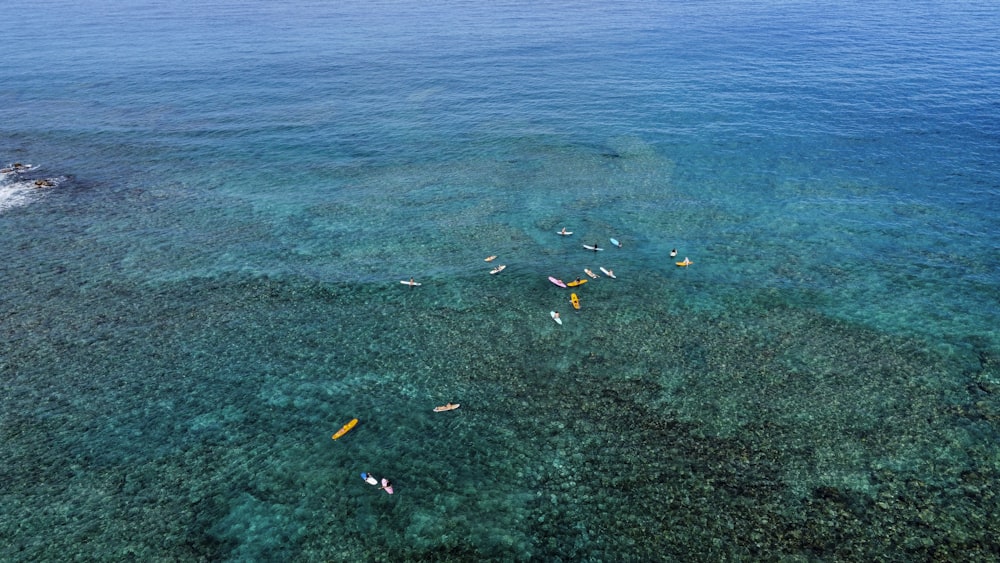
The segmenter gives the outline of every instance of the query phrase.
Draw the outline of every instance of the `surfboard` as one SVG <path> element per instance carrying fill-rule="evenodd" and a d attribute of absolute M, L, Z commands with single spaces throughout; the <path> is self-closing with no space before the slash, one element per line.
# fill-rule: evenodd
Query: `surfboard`
<path fill-rule="evenodd" d="M 620 248 L 622 247 L 622 245 L 618 240 L 614 238 L 610 238 L 610 241 L 612 245 Z"/>
<path fill-rule="evenodd" d="M 460 404 L 447 403 L 447 404 L 442 406 L 438 406 L 433 409 L 434 412 L 444 412 L 456 409 L 460 407 Z"/>
<path fill-rule="evenodd" d="M 578 296 L 574 293 L 572 293 L 571 296 L 571 301 L 573 308 L 579 310 L 580 308 L 580 304 Z"/>
<path fill-rule="evenodd" d="M 584 244 L 583 247 L 586 249 L 594 251 L 601 251 L 605 249 L 594 246 Z"/>
<path fill-rule="evenodd" d="M 548 280 L 559 287 L 566 288 L 567 286 L 565 283 L 558 279 L 552 276 L 548 276 Z"/>
<path fill-rule="evenodd" d="M 568 236 L 573 234 L 573 232 L 569 231 L 564 231 L 566 232 L 561 231 L 557 231 L 557 234 L 564 236 Z"/>
<path fill-rule="evenodd" d="M 574 287 L 582 285 L 588 282 L 590 280 L 584 279 L 579 279 L 571 282 L 566 283 L 567 288 L 568 287 Z"/>
<path fill-rule="evenodd" d="M 499 273 L 505 269 L 507 265 L 500 265 L 490 271 L 490 274 L 495 274 Z"/>
<path fill-rule="evenodd" d="M 485 262 L 491 262 L 497 258 L 497 256 L 496 255 L 492 255 L 484 259 Z"/>
<path fill-rule="evenodd" d="M 604 268 L 605 267 L 600 267 L 600 270 L 607 276 L 612 278 L 616 278 L 616 277 L 612 271 Z"/>
<path fill-rule="evenodd" d="M 560 325 L 562 325 L 562 321 L 557 312 L 551 310 L 550 315 L 554 321 Z"/>
<path fill-rule="evenodd" d="M 687 260 L 680 262 L 676 262 L 676 265 L 680 267 L 686 267 L 692 264 L 693 264 L 693 262 L 688 260 Z"/>
<path fill-rule="evenodd" d="M 400 283 L 405 285 L 414 286 L 418 286 L 423 285 L 419 282 L 413 282 L 406 280 L 401 280 Z"/>
<path fill-rule="evenodd" d="M 353 419 L 332 435 L 332 440 L 337 440 L 353 428 L 358 422 L 358 418 Z"/>
<path fill-rule="evenodd" d="M 597 279 L 598 276 L 591 270 L 589 269 L 584 269 L 584 271 L 589 277 L 593 279 Z"/>
<path fill-rule="evenodd" d="M 393 494 L 393 489 L 391 485 L 388 480 L 389 479 L 383 478 L 381 481 L 381 485 L 383 485 L 379 488 L 386 491 L 389 495 Z"/>
<path fill-rule="evenodd" d="M 378 485 L 379 483 L 377 479 L 372 475 L 363 471 L 361 474 L 361 478 L 371 485 Z"/>

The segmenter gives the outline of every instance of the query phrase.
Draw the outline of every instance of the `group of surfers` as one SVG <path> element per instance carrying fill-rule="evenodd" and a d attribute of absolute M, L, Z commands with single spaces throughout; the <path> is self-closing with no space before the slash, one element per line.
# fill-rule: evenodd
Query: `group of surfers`
<path fill-rule="evenodd" d="M 379 480 L 373 475 L 369 473 L 362 473 L 361 476 L 368 484 L 375 486 L 379 486 L 379 490 L 385 490 L 389 494 L 393 494 L 392 483 L 388 479 L 384 478 L 381 479 L 381 487 Z"/>
<path fill-rule="evenodd" d="M 675 263 L 679 266 L 687 266 L 694 263 L 686 256 L 683 261 Z M 402 282 L 408 285 L 412 288 L 420 284 L 416 282 L 412 277 L 407 281 Z M 568 231 L 566 227 L 562 227 L 558 234 L 563 235 L 569 235 L 573 232 Z M 675 248 L 670 251 L 670 257 L 673 258 L 677 257 L 678 252 L 676 248 Z M 624 244 L 612 238 L 618 248 L 622 248 Z M 595 253 L 600 249 L 596 242 L 592 247 L 592 249 Z M 496 256 L 490 256 L 485 260 L 488 262 L 496 258 Z M 578 277 L 575 281 L 579 283 L 582 279 Z M 493 273 L 497 273 L 500 269 L 490 272 Z M 559 316 L 557 312 L 555 316 Z"/>

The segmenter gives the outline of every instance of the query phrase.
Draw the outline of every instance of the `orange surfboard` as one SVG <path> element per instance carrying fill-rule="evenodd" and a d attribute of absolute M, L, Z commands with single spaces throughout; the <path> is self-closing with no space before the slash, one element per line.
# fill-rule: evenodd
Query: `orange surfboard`
<path fill-rule="evenodd" d="M 349 431 L 358 423 L 358 419 L 355 418 L 346 424 L 339 430 L 333 434 L 332 439 L 337 440 Z"/>

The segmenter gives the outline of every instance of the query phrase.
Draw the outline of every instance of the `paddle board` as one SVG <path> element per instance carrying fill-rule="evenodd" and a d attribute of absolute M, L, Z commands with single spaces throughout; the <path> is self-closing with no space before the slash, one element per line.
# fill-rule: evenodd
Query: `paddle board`
<path fill-rule="evenodd" d="M 379 488 L 386 491 L 389 495 L 393 494 L 393 489 L 391 483 L 385 478 L 384 477 L 381 481 L 381 485 L 383 485 Z"/>
<path fill-rule="evenodd" d="M 592 270 L 588 269 L 584 269 L 584 271 L 590 278 L 595 279 L 598 277 Z"/>
<path fill-rule="evenodd" d="M 571 301 L 573 308 L 579 310 L 580 308 L 580 304 L 578 296 L 574 293 L 572 293 L 571 296 Z"/>
<path fill-rule="evenodd" d="M 601 251 L 605 249 L 597 247 L 596 246 L 588 245 L 584 244 L 583 247 L 589 250 L 595 251 Z"/>
<path fill-rule="evenodd" d="M 562 325 L 562 321 L 557 312 L 551 310 L 550 315 L 554 321 L 560 325 Z"/>
<path fill-rule="evenodd" d="M 418 286 L 423 285 L 419 282 L 413 282 L 406 280 L 401 280 L 400 283 L 405 285 L 414 286 Z"/>
<path fill-rule="evenodd" d="M 367 482 L 368 484 L 377 486 L 379 483 L 377 479 L 372 475 L 363 471 L 361 474 L 361 478 Z"/>
<path fill-rule="evenodd" d="M 590 280 L 584 279 L 578 279 L 571 282 L 566 283 L 567 288 L 568 287 L 574 287 L 582 285 L 588 282 Z"/>
<path fill-rule="evenodd" d="M 358 419 L 353 419 L 332 435 L 332 440 L 337 440 L 349 431 L 358 423 Z"/>
<path fill-rule="evenodd" d="M 490 274 L 495 274 L 499 273 L 505 269 L 507 265 L 500 265 L 490 271 Z"/>
<path fill-rule="evenodd" d="M 554 276 L 550 276 L 549 275 L 548 280 L 559 287 L 566 288 L 567 286 L 565 283 L 558 279 L 553 277 Z"/>
<path fill-rule="evenodd" d="M 607 276 L 612 278 L 616 278 L 616 277 L 612 271 L 603 267 L 600 267 L 600 270 Z"/>
<path fill-rule="evenodd" d="M 495 254 L 484 259 L 485 262 L 491 262 L 497 258 L 497 257 Z"/>
<path fill-rule="evenodd" d="M 442 406 L 438 406 L 433 409 L 434 412 L 443 412 L 453 410 L 459 408 L 460 404 L 447 403 L 447 404 Z"/>
<path fill-rule="evenodd" d="M 620 248 L 622 247 L 622 245 L 618 240 L 614 238 L 610 238 L 610 241 L 612 245 Z"/>

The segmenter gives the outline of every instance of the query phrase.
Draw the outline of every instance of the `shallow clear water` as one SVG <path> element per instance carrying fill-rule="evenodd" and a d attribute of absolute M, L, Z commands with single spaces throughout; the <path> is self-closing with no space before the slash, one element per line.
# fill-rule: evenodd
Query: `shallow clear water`
<path fill-rule="evenodd" d="M 818 8 L 809 3 L 557 3 L 385 2 L 354 7 L 315 2 L 269 3 L 209 2 L 198 8 L 37 2 L 5 31 L 5 79 L 0 92 L 0 161 L 34 166 L 0 178 L 3 289 L 0 293 L 3 487 L 0 512 L 4 560 L 482 560 L 988 559 L 997 551 L 998 295 L 998 116 L 1000 4 L 855 2 Z M 581 311 L 546 276 L 570 280 L 603 266 L 618 274 L 577 287 Z M 357 477 L 363 470 L 393 479 L 396 494 L 386 496 Z M 359 426 L 335 443 L 329 435 L 355 416 Z M 494 253 L 507 270 L 492 277 L 484 258 Z M 430 412 L 448 401 L 463 404 L 456 412 Z"/>

